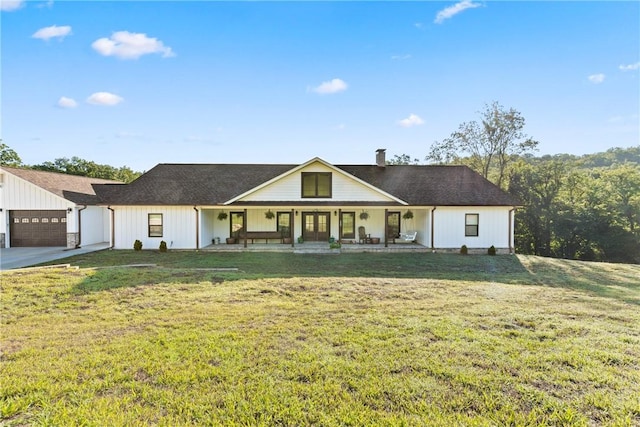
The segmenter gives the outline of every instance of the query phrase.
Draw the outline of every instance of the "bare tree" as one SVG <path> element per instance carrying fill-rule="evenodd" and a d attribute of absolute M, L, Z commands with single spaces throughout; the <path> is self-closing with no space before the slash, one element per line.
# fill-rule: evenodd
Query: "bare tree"
<path fill-rule="evenodd" d="M 440 163 L 448 163 L 460 161 L 463 157 L 467 157 L 470 167 L 482 174 L 485 178 L 489 178 L 489 173 L 493 166 L 497 168 L 496 185 L 502 186 L 508 164 L 514 155 L 521 155 L 536 150 L 538 142 L 528 137 L 523 131 L 525 120 L 521 113 L 511 107 L 508 111 L 496 101 L 486 105 L 484 110 L 479 112 L 481 121 L 462 122 L 458 130 L 442 141 L 433 144 L 425 160 Z"/>

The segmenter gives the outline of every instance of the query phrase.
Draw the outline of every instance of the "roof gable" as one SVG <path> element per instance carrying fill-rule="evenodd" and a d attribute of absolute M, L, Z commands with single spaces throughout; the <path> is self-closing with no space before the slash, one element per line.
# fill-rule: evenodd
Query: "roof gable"
<path fill-rule="evenodd" d="M 300 202 L 306 200 L 301 195 L 301 174 L 305 172 L 329 172 L 333 174 L 332 179 L 333 192 L 332 197 L 324 200 L 331 201 L 358 201 L 387 202 L 407 204 L 401 200 L 340 169 L 317 157 L 316 157 L 273 178 L 252 189 L 229 200 L 224 204 L 231 204 L 235 202 L 252 202 L 263 201 L 267 202 L 280 201 Z"/>
<path fill-rule="evenodd" d="M 85 204 L 92 205 L 98 202 L 93 186 L 93 184 L 107 184 L 105 183 L 123 185 L 117 181 L 52 172 L 8 167 L 3 166 L 1 169 L 50 193 L 77 204 Z"/>

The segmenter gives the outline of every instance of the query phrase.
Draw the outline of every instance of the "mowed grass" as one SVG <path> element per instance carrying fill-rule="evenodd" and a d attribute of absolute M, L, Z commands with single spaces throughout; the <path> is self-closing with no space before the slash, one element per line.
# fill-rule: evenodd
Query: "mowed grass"
<path fill-rule="evenodd" d="M 139 253 L 114 251 L 93 254 L 73 261 L 79 270 L 57 268 L 3 273 L 0 298 L 2 361 L 0 376 L 0 414 L 5 425 L 447 425 L 640 425 L 640 266 L 584 263 L 531 257 L 424 254 L 349 254 L 322 256 L 262 254 Z M 100 265 L 156 263 L 158 268 L 89 268 Z M 240 268 L 236 273 L 212 268 Z"/>

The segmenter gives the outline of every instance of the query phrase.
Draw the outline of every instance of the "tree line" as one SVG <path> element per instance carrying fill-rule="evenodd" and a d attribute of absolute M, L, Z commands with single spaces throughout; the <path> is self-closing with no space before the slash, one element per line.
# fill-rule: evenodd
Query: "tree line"
<path fill-rule="evenodd" d="M 12 149 L 0 140 L 0 165 L 5 166 L 37 170 L 69 174 L 96 178 L 113 180 L 127 183 L 131 182 L 140 176 L 143 172 L 137 172 L 126 166 L 116 167 L 104 164 L 100 164 L 93 161 L 83 159 L 75 156 L 70 158 L 64 157 L 34 165 L 27 165 L 23 163 L 19 155 Z"/>
<path fill-rule="evenodd" d="M 616 262 L 640 263 L 640 145 L 628 148 L 611 148 L 605 152 L 579 156 L 566 154 L 533 156 L 539 143 L 524 133 L 525 120 L 517 110 L 505 108 L 494 101 L 479 112 L 480 120 L 462 123 L 448 138 L 434 142 L 425 158 L 425 162 L 439 164 L 465 164 L 517 198 L 522 203 L 515 216 L 515 246 L 518 253 L 571 259 Z M 388 164 L 419 164 L 419 160 L 406 154 L 393 156 Z"/>

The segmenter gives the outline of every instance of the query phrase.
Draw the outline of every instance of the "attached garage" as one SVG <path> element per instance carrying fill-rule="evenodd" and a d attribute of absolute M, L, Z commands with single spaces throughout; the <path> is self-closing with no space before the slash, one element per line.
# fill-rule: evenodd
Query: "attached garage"
<path fill-rule="evenodd" d="M 67 246 L 67 214 L 65 210 L 15 210 L 9 212 L 10 230 L 10 247 L 45 247 Z"/>
<path fill-rule="evenodd" d="M 116 183 L 115 181 L 27 169 L 13 168 L 2 166 L 0 170 L 0 247 L 61 247 L 74 248 L 79 246 L 108 242 L 110 233 L 108 209 L 97 205 L 97 198 L 93 188 L 94 184 Z"/>

